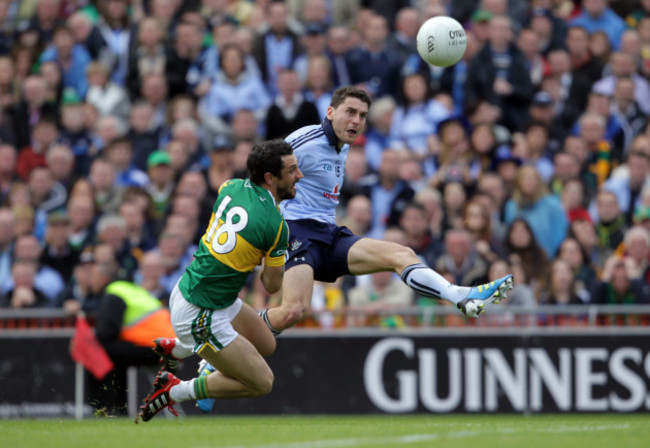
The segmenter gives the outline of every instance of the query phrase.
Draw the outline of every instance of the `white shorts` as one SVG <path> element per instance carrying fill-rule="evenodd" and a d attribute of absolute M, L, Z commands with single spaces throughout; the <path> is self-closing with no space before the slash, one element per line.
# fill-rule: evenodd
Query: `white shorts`
<path fill-rule="evenodd" d="M 176 284 L 170 295 L 170 308 L 172 325 L 177 337 L 180 341 L 182 346 L 197 354 L 210 346 L 216 353 L 235 340 L 238 334 L 232 326 L 231 322 L 241 310 L 243 303 L 239 298 L 227 308 L 215 310 L 197 307 L 186 300 Z"/>

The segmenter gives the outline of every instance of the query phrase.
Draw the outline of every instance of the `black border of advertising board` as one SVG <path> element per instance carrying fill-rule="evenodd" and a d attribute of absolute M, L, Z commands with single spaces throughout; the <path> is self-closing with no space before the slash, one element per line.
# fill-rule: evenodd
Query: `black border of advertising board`
<path fill-rule="evenodd" d="M 370 333 L 361 335 L 329 334 L 306 336 L 296 333 L 278 338 L 278 350 L 268 361 L 276 376 L 273 393 L 257 399 L 216 402 L 214 412 L 221 414 L 295 414 L 476 413 L 647 412 L 650 408 L 650 334 L 600 334 L 592 332 L 587 334 L 520 334 Z M 69 338 L 31 337 L 4 339 L 0 368 L 0 418 L 73 415 L 75 370 L 68 353 Z M 141 397 L 148 393 L 153 372 L 139 369 L 137 385 Z M 183 379 L 195 377 L 197 357 L 185 360 L 178 375 Z M 193 414 L 198 412 L 191 403 L 181 403 L 182 413 Z"/>

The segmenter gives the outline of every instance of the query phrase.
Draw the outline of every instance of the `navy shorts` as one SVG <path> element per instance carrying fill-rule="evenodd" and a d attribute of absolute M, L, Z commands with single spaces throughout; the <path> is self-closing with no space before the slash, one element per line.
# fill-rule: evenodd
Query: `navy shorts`
<path fill-rule="evenodd" d="M 348 268 L 347 257 L 350 247 L 362 237 L 353 234 L 347 227 L 342 227 L 313 220 L 293 220 L 287 222 L 290 232 L 288 248 L 288 259 L 285 266 L 286 269 L 303 264 L 309 264 L 314 270 L 314 276 L 315 280 L 326 282 L 333 282 L 339 277 L 350 273 Z"/>

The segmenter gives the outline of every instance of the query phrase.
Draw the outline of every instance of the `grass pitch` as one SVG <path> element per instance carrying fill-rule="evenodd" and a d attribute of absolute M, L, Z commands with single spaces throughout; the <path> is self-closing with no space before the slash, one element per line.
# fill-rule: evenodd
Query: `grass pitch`
<path fill-rule="evenodd" d="M 91 418 L 79 422 L 72 420 L 0 420 L 0 439 L 2 446 L 16 448 L 132 448 L 320 448 L 377 447 L 496 448 L 611 448 L 647 448 L 650 444 L 650 415 L 612 415 L 483 415 L 353 416 L 221 417 L 217 415 L 170 419 L 160 415 L 150 422 L 137 425 L 127 418 Z"/>

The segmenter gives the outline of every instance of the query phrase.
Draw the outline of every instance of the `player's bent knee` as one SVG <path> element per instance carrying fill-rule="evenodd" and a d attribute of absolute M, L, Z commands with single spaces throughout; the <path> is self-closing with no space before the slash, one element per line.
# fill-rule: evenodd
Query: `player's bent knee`
<path fill-rule="evenodd" d="M 255 397 L 261 396 L 269 394 L 272 390 L 274 379 L 273 373 L 270 370 L 260 378 L 255 384 L 252 390 L 254 398 Z"/>

